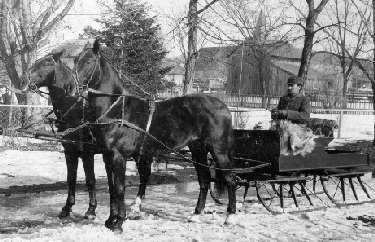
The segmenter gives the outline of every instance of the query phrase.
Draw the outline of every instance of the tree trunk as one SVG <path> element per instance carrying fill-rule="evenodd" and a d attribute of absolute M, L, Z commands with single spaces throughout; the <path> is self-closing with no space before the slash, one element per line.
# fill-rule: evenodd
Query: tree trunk
<path fill-rule="evenodd" d="M 187 56 L 185 64 L 185 70 L 184 83 L 183 94 L 187 94 L 191 92 L 195 66 L 196 61 L 197 57 L 197 24 L 198 20 L 197 9 L 197 4 L 198 0 L 190 0 L 189 4 L 188 19 L 188 49 Z"/>
<path fill-rule="evenodd" d="M 301 56 L 301 62 L 300 67 L 298 72 L 298 76 L 302 78 L 304 80 L 306 80 L 308 70 L 311 57 L 314 38 L 315 33 L 314 32 L 314 28 L 315 20 L 313 12 L 313 10 L 309 9 L 309 13 L 307 18 L 306 21 L 305 36 L 304 45 Z"/>
<path fill-rule="evenodd" d="M 375 33 L 375 0 L 372 0 L 372 5 L 373 15 L 372 13 L 373 19 L 373 29 L 372 33 L 373 47 L 373 70 L 375 70 L 375 36 L 374 37 Z M 373 94 L 373 108 L 375 112 L 375 71 L 373 71 L 373 77 L 371 83 Z M 374 125 L 374 136 L 373 145 L 375 145 L 375 122 Z"/>
<path fill-rule="evenodd" d="M 341 52 L 343 56 L 340 59 L 341 70 L 343 81 L 343 88 L 341 94 L 342 97 L 341 104 L 342 107 L 341 108 L 345 109 L 346 107 L 346 92 L 347 88 L 348 76 L 346 73 L 346 60 L 345 51 L 346 50 L 342 49 L 346 47 L 341 46 L 342 51 Z"/>
<path fill-rule="evenodd" d="M 264 72 L 264 67 L 263 69 L 264 63 L 264 56 L 262 55 L 260 55 L 258 59 L 258 65 L 259 79 L 261 83 L 262 87 L 262 108 L 267 108 L 267 85 L 265 76 L 263 72 Z"/>
<path fill-rule="evenodd" d="M 310 62 L 311 59 L 312 49 L 314 42 L 315 31 L 314 28 L 315 23 L 318 16 L 326 4 L 327 4 L 328 0 L 322 0 L 316 9 L 314 9 L 314 0 L 306 0 L 309 10 L 306 20 L 305 35 L 304 45 L 301 56 L 301 64 L 298 72 L 298 76 L 302 78 L 304 80 L 306 80 L 307 75 Z"/>

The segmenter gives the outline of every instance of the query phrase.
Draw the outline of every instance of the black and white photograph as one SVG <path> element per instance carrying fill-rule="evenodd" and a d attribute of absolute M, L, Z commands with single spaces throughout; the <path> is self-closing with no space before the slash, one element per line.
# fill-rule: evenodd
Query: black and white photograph
<path fill-rule="evenodd" d="M 0 241 L 60 241 L 64 242 L 87 241 L 185 242 L 256 241 L 375 241 L 375 0 L 63 0 L 0 0 Z"/>

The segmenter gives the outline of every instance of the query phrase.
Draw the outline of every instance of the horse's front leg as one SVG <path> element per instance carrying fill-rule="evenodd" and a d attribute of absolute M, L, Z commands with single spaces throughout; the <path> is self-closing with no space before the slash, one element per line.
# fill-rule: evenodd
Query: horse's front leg
<path fill-rule="evenodd" d="M 84 171 L 85 172 L 86 180 L 86 185 L 88 189 L 89 195 L 89 207 L 85 214 L 85 218 L 88 219 L 95 219 L 96 215 L 95 211 L 97 206 L 96 193 L 96 186 L 95 188 L 96 182 L 94 168 L 94 154 L 92 153 L 85 153 L 82 158 Z"/>
<path fill-rule="evenodd" d="M 110 187 L 110 193 L 111 207 L 110 214 L 109 218 L 105 222 L 106 227 L 110 229 L 115 232 L 122 232 L 122 225 L 126 217 L 125 200 L 124 202 L 125 194 L 125 183 L 126 161 L 126 157 L 124 157 L 116 150 L 114 150 L 114 154 L 113 159 L 110 166 L 108 166 L 110 172 L 106 175 L 111 174 L 108 177 L 108 181 L 111 182 L 112 190 Z M 106 163 L 106 168 L 107 172 L 108 172 L 107 167 Z"/>
<path fill-rule="evenodd" d="M 114 176 L 112 167 L 113 165 L 113 154 L 111 153 L 106 153 L 104 154 L 103 155 L 103 160 L 105 163 L 105 167 L 107 175 L 108 182 L 108 186 L 110 197 L 110 213 L 109 218 L 105 221 L 105 225 L 108 229 L 109 228 L 111 227 L 112 219 L 116 217 L 118 213 L 116 204 L 115 200 L 116 196 L 115 197 L 114 182 Z"/>
<path fill-rule="evenodd" d="M 68 195 L 67 200 L 66 198 L 66 203 L 59 215 L 60 220 L 61 219 L 70 216 L 71 210 L 72 212 L 72 207 L 75 203 L 75 190 L 77 177 L 78 155 L 77 153 L 73 151 L 69 151 L 65 149 L 65 154 L 67 170 Z"/>
<path fill-rule="evenodd" d="M 147 184 L 148 184 L 151 173 L 152 156 L 146 155 L 142 155 L 136 163 L 140 179 L 140 182 L 138 192 L 134 203 L 131 208 L 133 212 L 139 213 L 142 202 L 142 201 L 145 197 L 145 192 Z"/>

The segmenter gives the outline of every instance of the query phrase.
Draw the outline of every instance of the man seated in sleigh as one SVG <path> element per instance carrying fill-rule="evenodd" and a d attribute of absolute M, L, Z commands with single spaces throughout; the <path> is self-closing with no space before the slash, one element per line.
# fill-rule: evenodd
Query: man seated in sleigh
<path fill-rule="evenodd" d="M 303 79 L 295 76 L 288 77 L 288 94 L 280 98 L 277 108 L 271 110 L 272 128 L 280 131 L 280 154 L 285 155 L 300 155 L 304 156 L 309 153 L 311 153 L 315 145 L 313 132 L 307 126 L 310 119 L 310 99 L 304 95 L 303 84 L 304 84 Z"/>

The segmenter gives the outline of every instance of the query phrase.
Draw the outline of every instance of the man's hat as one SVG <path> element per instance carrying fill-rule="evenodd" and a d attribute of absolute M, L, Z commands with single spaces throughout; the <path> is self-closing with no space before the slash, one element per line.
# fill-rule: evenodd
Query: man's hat
<path fill-rule="evenodd" d="M 297 76 L 292 76 L 288 78 L 288 84 L 293 84 L 291 85 L 295 84 L 304 85 L 304 83 L 303 79 Z"/>

